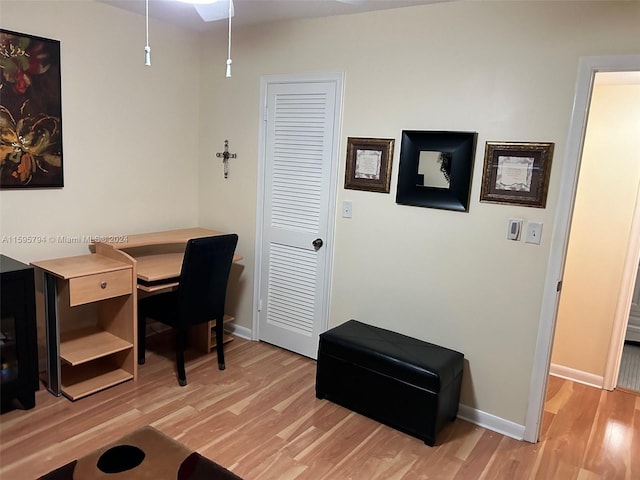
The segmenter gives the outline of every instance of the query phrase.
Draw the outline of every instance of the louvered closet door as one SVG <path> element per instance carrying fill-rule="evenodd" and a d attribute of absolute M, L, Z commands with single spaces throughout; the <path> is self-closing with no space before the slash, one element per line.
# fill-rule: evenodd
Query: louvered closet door
<path fill-rule="evenodd" d="M 265 134 L 265 196 L 264 200 L 259 325 L 260 339 L 306 356 L 316 358 L 319 332 L 324 316 L 326 289 L 326 261 L 331 240 L 327 238 L 329 217 L 329 202 L 336 100 L 336 84 L 329 82 L 323 83 L 270 84 L 267 87 L 267 105 Z M 318 239 L 324 244 L 318 248 Z"/>

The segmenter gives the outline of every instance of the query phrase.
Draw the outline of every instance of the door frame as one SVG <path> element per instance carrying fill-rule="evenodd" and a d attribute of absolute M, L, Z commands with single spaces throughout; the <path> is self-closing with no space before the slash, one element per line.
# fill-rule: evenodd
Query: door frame
<path fill-rule="evenodd" d="M 325 279 L 323 287 L 324 297 L 322 301 L 322 315 L 320 331 L 325 331 L 328 327 L 328 322 L 330 303 L 336 217 L 337 182 L 339 166 L 338 159 L 341 146 L 342 117 L 344 93 L 344 72 L 328 72 L 324 73 L 267 75 L 260 76 L 260 104 L 259 121 L 256 216 L 254 290 L 253 294 L 254 302 L 252 321 L 252 340 L 260 341 L 259 322 L 259 315 L 262 307 L 260 298 L 263 254 L 262 248 L 264 219 L 264 209 L 266 153 L 267 89 L 270 84 L 324 83 L 331 82 L 336 83 L 336 106 L 334 114 L 334 123 L 333 134 L 334 138 L 329 182 L 328 229 L 323 248 L 327 249 L 325 265 Z"/>
<path fill-rule="evenodd" d="M 580 56 L 576 82 L 573 107 L 562 169 L 560 190 L 557 204 L 543 294 L 530 386 L 529 400 L 525 420 L 524 440 L 534 443 L 538 441 L 539 437 L 547 386 L 553 341 L 556 323 L 559 293 L 558 286 L 562 280 L 565 266 L 570 225 L 573 213 L 576 190 L 594 78 L 596 72 L 635 71 L 640 70 L 640 55 Z"/>

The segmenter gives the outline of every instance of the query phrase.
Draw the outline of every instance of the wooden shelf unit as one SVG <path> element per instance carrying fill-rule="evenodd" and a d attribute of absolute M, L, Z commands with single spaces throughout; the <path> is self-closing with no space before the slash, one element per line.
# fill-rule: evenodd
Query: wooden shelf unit
<path fill-rule="evenodd" d="M 93 326 L 60 333 L 60 358 L 71 366 L 75 366 L 79 365 L 132 348 L 132 343 L 101 329 L 97 326 Z"/>
<path fill-rule="evenodd" d="M 192 326 L 190 330 L 190 337 L 191 345 L 196 349 L 202 352 L 208 353 L 217 346 L 215 332 L 216 321 L 211 321 L 201 324 Z M 235 320 L 235 317 L 225 314 L 224 317 L 223 323 L 226 324 Z M 233 336 L 225 332 L 223 339 L 223 343 L 227 343 L 233 340 Z"/>
<path fill-rule="evenodd" d="M 90 363 L 90 368 L 77 368 L 66 365 L 62 365 L 62 383 L 61 388 L 64 395 L 68 398 L 74 401 L 81 398 L 134 378 L 131 373 L 119 367 L 114 363 L 105 358 L 101 358 Z"/>
<path fill-rule="evenodd" d="M 55 395 L 64 395 L 70 399 L 75 400 L 128 380 L 137 379 L 137 331 L 136 326 L 137 298 L 135 261 L 125 253 L 109 248 L 98 248 L 94 254 L 34 262 L 33 265 L 44 271 L 47 336 L 47 388 Z"/>

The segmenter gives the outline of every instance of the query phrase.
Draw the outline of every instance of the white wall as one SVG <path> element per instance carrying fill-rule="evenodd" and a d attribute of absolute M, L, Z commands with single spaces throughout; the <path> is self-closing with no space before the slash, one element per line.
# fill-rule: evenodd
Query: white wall
<path fill-rule="evenodd" d="M 231 163 L 230 178 L 224 181 L 220 164 L 208 154 L 200 161 L 200 221 L 238 230 L 245 259 L 244 291 L 236 315 L 242 325 L 251 327 L 258 135 L 260 75 L 273 74 L 344 71 L 346 79 L 339 179 L 343 179 L 347 136 L 396 138 L 390 195 L 338 188 L 338 206 L 344 200 L 353 201 L 353 219 L 337 218 L 330 318 L 331 327 L 354 318 L 462 351 L 468 360 L 461 399 L 464 405 L 522 425 L 525 417 L 551 235 L 579 57 L 585 55 L 639 53 L 640 4 L 628 2 L 455 2 L 359 15 L 290 22 L 233 30 L 233 79 L 224 79 L 226 32 L 208 35 L 203 56 L 203 82 L 202 129 L 217 134 L 212 152 L 228 137 L 239 158 Z M 469 214 L 395 205 L 395 196 L 402 129 L 478 131 L 478 138 Z M 547 208 L 539 209 L 479 203 L 485 141 L 547 141 L 556 143 Z M 541 246 L 506 240 L 507 220 L 511 217 L 544 222 Z"/>
<path fill-rule="evenodd" d="M 60 40 L 61 47 L 64 189 L 4 190 L 0 193 L 0 252 L 26 262 L 42 259 L 88 253 L 88 243 L 71 244 L 54 240 L 59 236 L 127 234 L 196 224 L 198 219 L 197 178 L 199 143 L 199 80 L 197 36 L 188 32 L 152 21 L 150 25 L 153 67 L 144 67 L 145 18 L 100 3 L 71 1 L 10 1 L 2 0 L 0 26 L 4 29 Z M 47 243 L 34 245 L 16 244 L 16 237 L 42 235 Z"/>
<path fill-rule="evenodd" d="M 578 377 L 585 375 L 600 379 L 604 377 L 617 305 L 619 299 L 640 177 L 640 85 L 596 85 L 593 89 L 570 236 L 553 348 L 552 363 L 563 370 L 574 371 Z"/>

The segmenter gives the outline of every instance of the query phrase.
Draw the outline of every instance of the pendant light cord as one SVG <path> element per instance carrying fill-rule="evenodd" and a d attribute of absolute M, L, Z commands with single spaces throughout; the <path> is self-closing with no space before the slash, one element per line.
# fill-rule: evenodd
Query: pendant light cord
<path fill-rule="evenodd" d="M 229 16 L 228 37 L 228 58 L 226 62 L 226 77 L 231 77 L 231 66 L 232 62 L 231 57 L 231 22 L 233 10 L 233 0 L 229 0 L 229 13 L 228 11 Z"/>
<path fill-rule="evenodd" d="M 151 49 L 149 45 L 149 0 L 146 0 L 146 44 L 144 49 L 145 51 L 145 63 L 146 67 L 151 65 L 151 60 L 150 55 Z"/>

